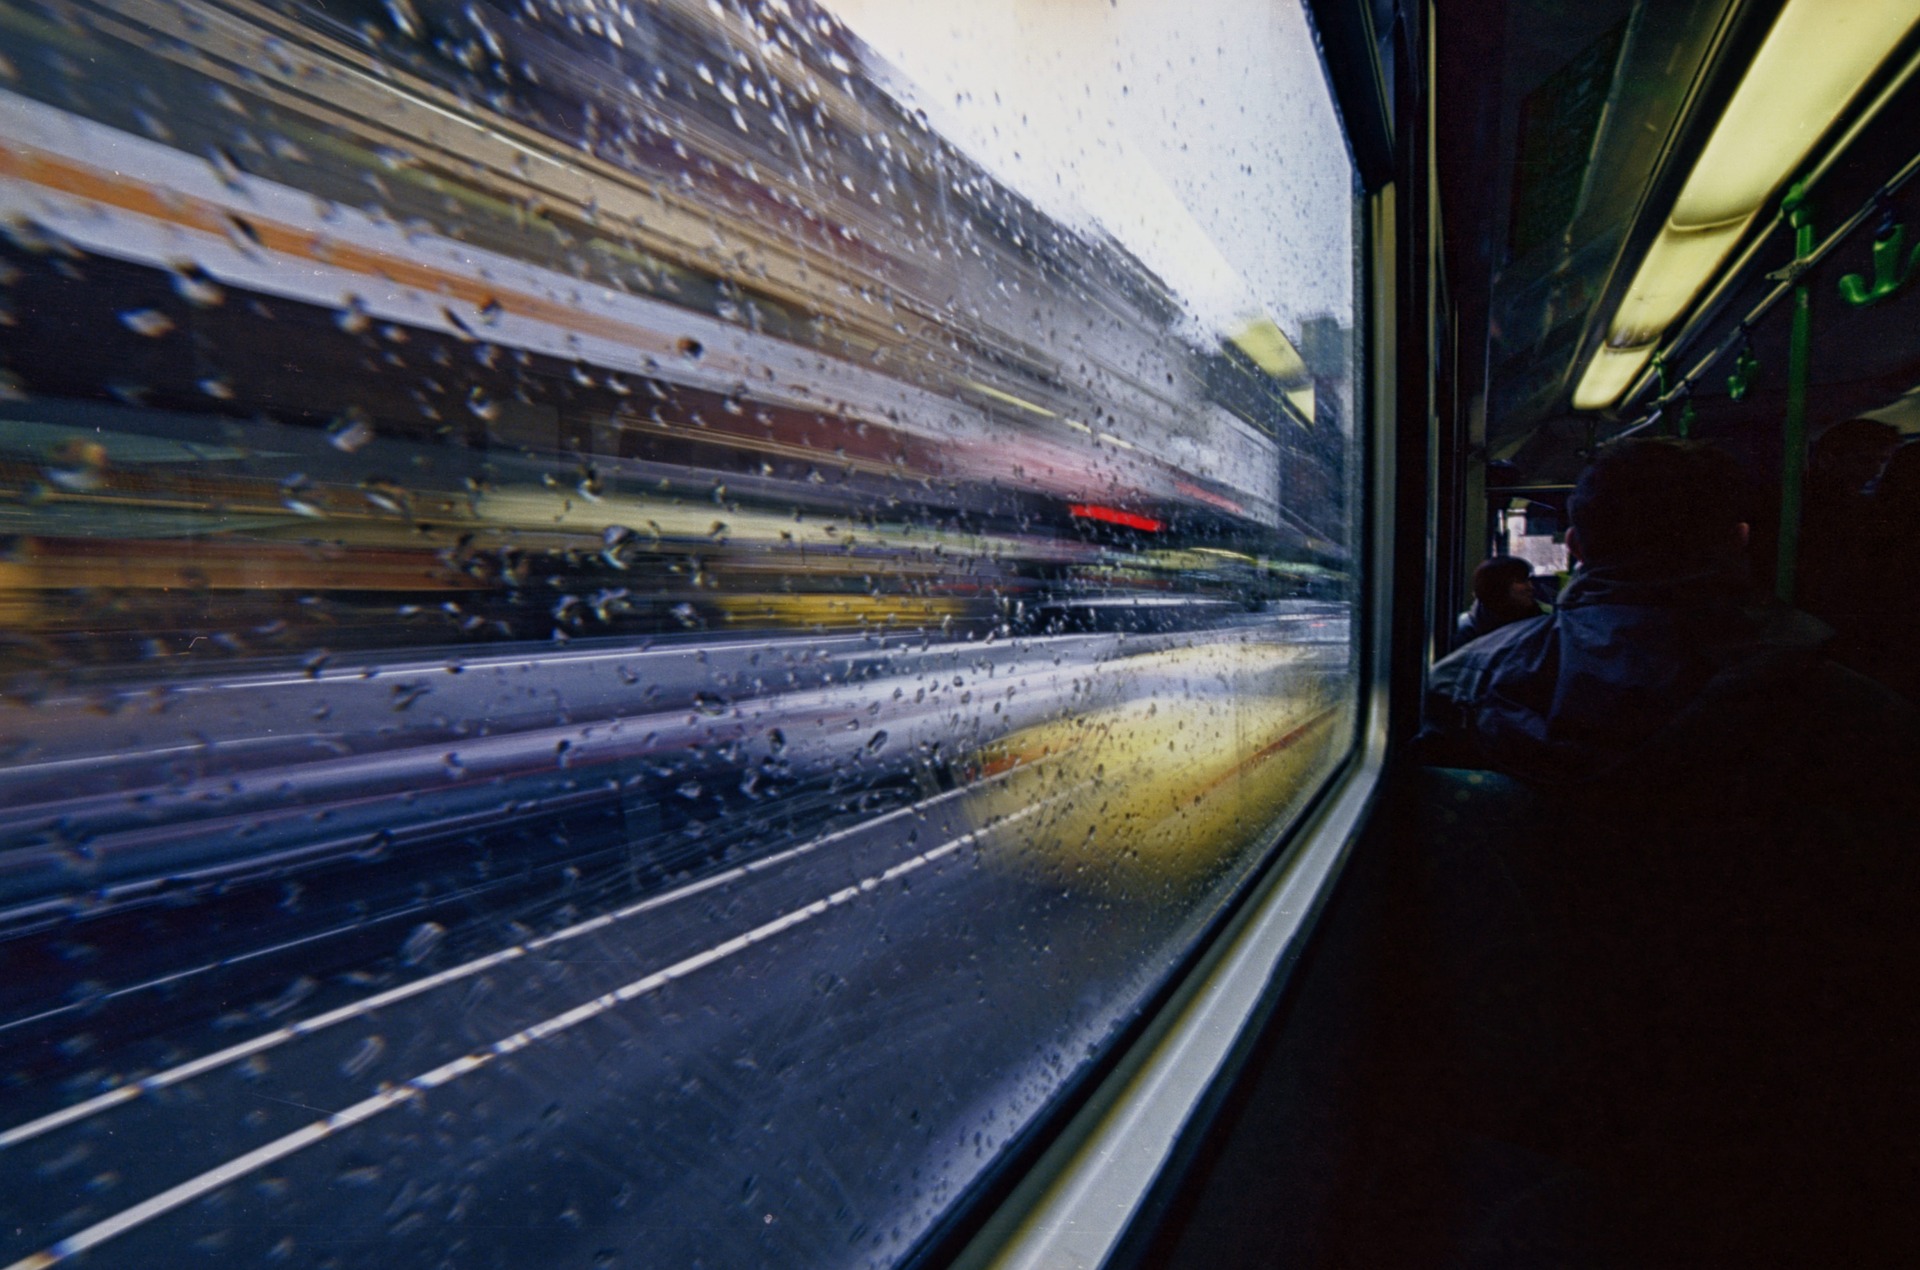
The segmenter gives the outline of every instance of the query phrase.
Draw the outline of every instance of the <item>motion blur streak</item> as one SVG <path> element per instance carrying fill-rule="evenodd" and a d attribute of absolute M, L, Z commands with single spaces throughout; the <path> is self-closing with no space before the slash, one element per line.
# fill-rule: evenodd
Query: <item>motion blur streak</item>
<path fill-rule="evenodd" d="M 8 1270 L 56 1264 L 302 1149 L 541 1040 L 591 1020 L 605 1012 L 771 938 L 862 895 L 963 849 L 975 836 L 968 833 L 697 954 L 499 1040 L 485 1048 L 424 1073 L 185 1182 L 63 1240 L 51 1248 L 15 1263 Z M 1000 821 L 1002 828 L 1016 823 L 1037 809 L 1027 808 Z"/>
<path fill-rule="evenodd" d="M 372 1014 L 382 1008 L 486 971 L 503 963 L 606 928 L 614 924 L 703 893 L 835 843 L 848 835 L 845 830 L 704 878 L 634 904 L 373 995 L 154 1074 L 0 1133 L 0 1148 L 13 1146 L 140 1096 L 232 1064 L 306 1035 Z M 874 825 L 927 808 L 923 805 L 899 810 L 871 821 Z M 929 801 L 933 805 L 956 797 L 950 793 Z M 972 789 L 977 790 L 993 781 L 991 775 Z"/>
<path fill-rule="evenodd" d="M 1154 208 L 1053 204 L 981 121 L 956 123 L 904 44 L 892 64 L 810 1 L 0 0 L 0 1127 L 0 1263 L 401 1264 L 891 1265 L 917 1254 L 1106 1054 L 1276 848 L 1353 740 L 1357 347 L 1348 255 L 1320 253 L 1284 288 L 1271 262 L 1352 238 L 1352 177 L 1303 14 L 1198 0 L 1178 19 L 1090 6 L 1080 27 L 1017 0 L 1026 39 L 1098 38 L 1062 51 L 1092 150 L 1121 143 Z M 1210 106 L 1162 87 L 1200 65 L 1245 92 Z M 1145 263 L 1205 257 L 1204 278 Z"/>
<path fill-rule="evenodd" d="M 1074 516 L 1156 533 L 1164 527 L 1164 523 L 1158 519 L 1101 506 L 1085 504 L 1070 504 L 1069 511 Z"/>

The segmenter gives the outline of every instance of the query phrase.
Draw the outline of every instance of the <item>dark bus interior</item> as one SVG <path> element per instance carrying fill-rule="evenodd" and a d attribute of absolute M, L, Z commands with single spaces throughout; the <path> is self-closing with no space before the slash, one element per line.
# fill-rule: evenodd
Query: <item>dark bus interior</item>
<path fill-rule="evenodd" d="M 186 0 L 0 0 L 0 1267 L 180 1266 L 1248 1268 L 1895 1266 L 1920 1261 L 1920 865 L 1912 738 L 1920 654 L 1920 0 Z M 1568 532 L 1589 465 L 1657 437 L 1731 456 L 1744 589 L 1815 651 L 1692 712 L 1596 779 L 1537 779 L 1435 742 L 1439 683 L 1474 656 L 1475 570 L 1492 556 L 1524 561 L 1510 648 L 1595 572 Z"/>
<path fill-rule="evenodd" d="M 1401 414 L 1402 497 L 1430 493 L 1431 604 L 1421 619 L 1402 614 L 1394 665 L 1407 676 L 1453 648 L 1473 564 L 1527 534 L 1543 544 L 1565 537 L 1567 492 L 1595 448 L 1631 435 L 1695 438 L 1737 456 L 1752 486 L 1749 561 L 1755 580 L 1831 624 L 1842 661 L 1911 696 L 1914 531 L 1901 490 L 1920 448 L 1920 285 L 1915 285 L 1920 48 L 1910 31 L 1839 116 L 1790 140 L 1761 207 L 1657 325 L 1626 341 L 1633 365 L 1589 394 L 1585 386 L 1692 170 L 1744 82 L 1764 76 L 1760 47 L 1786 5 L 1727 3 L 1484 3 L 1471 1 L 1323 16 L 1328 45 L 1362 66 L 1347 91 L 1387 83 L 1380 112 L 1348 103 L 1348 120 L 1385 120 L 1400 190 L 1427 190 L 1404 205 Z M 1648 932 L 1661 921 L 1715 924 L 1718 889 L 1658 919 L 1658 864 L 1620 894 L 1587 878 L 1595 920 L 1556 906 L 1542 861 L 1567 846 L 1567 810 L 1495 775 L 1422 768 L 1404 730 L 1401 766 L 1294 983 L 1149 1238 L 1136 1264 L 1386 1266 L 1897 1265 L 1912 1258 L 1913 1151 L 1908 1031 L 1910 945 L 1887 931 L 1843 1043 L 1756 1094 L 1689 1163 L 1665 1170 L 1647 1161 L 1680 1141 L 1650 1144 L 1633 1182 L 1606 1181 L 1579 1165 L 1580 1133 L 1553 1125 L 1581 1049 L 1607 1049 L 1614 1063 L 1659 1045 L 1660 1020 L 1627 1012 L 1613 1044 L 1552 1017 L 1569 963 L 1556 960 L 1555 939 L 1587 919 Z M 1838 831 L 1787 870 L 1732 841 L 1721 868 L 1781 904 L 1803 905 L 1786 960 L 1818 965 L 1866 923 L 1907 924 L 1912 894 L 1876 917 L 1814 893 L 1852 844 Z M 1765 1046 L 1809 1022 L 1781 1013 L 1752 1031 L 1706 1015 L 1686 1022 Z M 1789 971 L 1758 957 L 1719 983 L 1724 1008 L 1740 982 Z M 1420 529 L 1403 525 L 1398 548 L 1408 587 L 1419 573 Z M 1833 47 L 1811 39 L 1784 73 L 1811 76 Z M 1872 1087 L 1850 1121 L 1834 1091 L 1857 1082 Z M 1818 994 L 1774 997 L 1759 1010 L 1806 1010 Z M 1739 1157 L 1769 1159 L 1766 1183 L 1740 1178 Z M 1698 968 L 1679 958 L 1638 972 L 1682 978 Z M 1648 864 L 1612 840 L 1619 870 Z M 1713 771 L 1710 755 L 1681 753 L 1671 761 Z M 1855 6 L 1812 6 L 1835 20 Z"/>

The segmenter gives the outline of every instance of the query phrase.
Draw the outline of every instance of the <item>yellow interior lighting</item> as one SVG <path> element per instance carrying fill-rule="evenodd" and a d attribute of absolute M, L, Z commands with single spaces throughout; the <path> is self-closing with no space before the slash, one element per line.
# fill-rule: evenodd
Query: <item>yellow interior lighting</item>
<path fill-rule="evenodd" d="M 1575 409 L 1604 409 L 1625 392 L 1667 328 L 1683 314 L 1721 265 L 1775 190 L 1791 176 L 1875 69 L 1920 21 L 1920 0 L 1789 0 L 1773 24 L 1688 177 L 1671 212 L 1644 260 L 1575 394 Z"/>
<path fill-rule="evenodd" d="M 1656 344 L 1648 343 L 1637 347 L 1617 348 L 1603 344 L 1589 364 L 1574 394 L 1573 405 L 1576 410 L 1594 410 L 1603 409 L 1615 402 L 1628 388 L 1655 351 Z"/>
<path fill-rule="evenodd" d="M 1681 315 L 1707 280 L 1711 278 L 1753 218 L 1748 215 L 1731 225 L 1697 230 L 1679 230 L 1670 223 L 1664 226 L 1649 249 L 1612 320 L 1607 343 L 1615 348 L 1628 348 L 1657 342 L 1666 329 Z"/>
<path fill-rule="evenodd" d="M 1920 0 L 1789 0 L 1773 25 L 1691 173 L 1673 210 L 1670 223 L 1684 230 L 1716 225 L 1753 214 L 1801 163 L 1863 83 L 1920 19 Z"/>

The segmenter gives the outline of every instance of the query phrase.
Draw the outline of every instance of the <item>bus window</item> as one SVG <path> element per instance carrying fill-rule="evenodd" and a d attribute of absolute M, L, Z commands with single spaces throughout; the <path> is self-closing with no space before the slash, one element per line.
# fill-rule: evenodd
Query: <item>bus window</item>
<path fill-rule="evenodd" d="M 0 11 L 0 896 L 0 1263 L 151 1266 L 191 1252 L 227 1264 L 888 1265 L 908 1258 L 1030 1139 L 1153 1000 L 1354 744 L 1361 431 L 1354 174 L 1303 9 L 1205 0 L 1181 6 L 537 0 L 46 0 Z"/>

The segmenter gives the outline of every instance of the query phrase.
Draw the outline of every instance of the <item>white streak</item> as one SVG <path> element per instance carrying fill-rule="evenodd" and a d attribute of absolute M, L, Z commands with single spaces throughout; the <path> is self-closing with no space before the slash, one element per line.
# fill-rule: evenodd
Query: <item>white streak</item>
<path fill-rule="evenodd" d="M 978 835 L 969 832 L 728 940 L 422 1074 L 200 1174 L 12 1264 L 5 1270 L 42 1270 L 226 1186 L 240 1178 L 455 1079 L 488 1066 L 492 1061 L 597 1017 L 622 1004 L 776 936 L 840 906 L 880 884 L 924 867 L 977 840 Z M 1061 794 L 1007 816 L 995 828 L 1011 824 L 1059 800 Z"/>
<path fill-rule="evenodd" d="M 1 1151 L 157 1091 L 264 1052 L 314 1032 L 369 1015 L 378 1010 L 517 959 L 778 866 L 893 819 L 920 812 L 965 792 L 957 789 L 783 851 L 718 873 L 671 891 L 379 993 L 151 1075 L 0 1132 Z"/>

